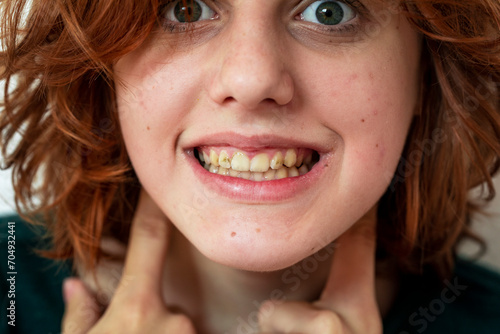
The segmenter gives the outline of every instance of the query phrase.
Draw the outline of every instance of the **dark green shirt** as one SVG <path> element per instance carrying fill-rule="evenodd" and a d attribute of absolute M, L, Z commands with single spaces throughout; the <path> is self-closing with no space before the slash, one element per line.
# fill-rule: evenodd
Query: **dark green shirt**
<path fill-rule="evenodd" d="M 442 334 L 500 334 L 500 275 L 481 266 L 459 259 L 453 277 L 440 285 L 426 276 L 409 276 L 402 281 L 401 291 L 392 309 L 384 320 L 384 334 L 405 334 L 409 333 Z M 71 273 L 69 264 L 63 264 L 38 257 L 33 249 L 42 247 L 40 235 L 42 231 L 28 226 L 18 216 L 0 217 L 0 244 L 1 308 L 0 333 L 24 333 L 53 334 L 60 333 L 60 324 L 64 310 L 61 291 L 62 280 Z M 13 270 L 8 267 L 8 244 L 9 236 L 15 236 L 14 270 L 15 274 L 7 274 Z M 9 325 L 10 303 L 15 300 L 15 326 Z M 8 222 L 16 222 L 14 231 L 10 234 Z M 8 278 L 15 277 L 15 284 L 11 285 Z"/>

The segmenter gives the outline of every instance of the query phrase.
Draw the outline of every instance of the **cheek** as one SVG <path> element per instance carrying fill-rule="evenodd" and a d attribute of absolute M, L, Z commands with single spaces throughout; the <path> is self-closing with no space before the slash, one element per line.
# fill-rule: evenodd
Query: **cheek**
<path fill-rule="evenodd" d="M 196 60 L 192 56 L 176 57 L 169 57 L 152 46 L 146 45 L 120 59 L 114 68 L 119 83 L 116 88 L 120 114 L 120 120 L 123 124 L 130 123 L 136 126 L 140 125 L 147 126 L 156 137 L 160 138 L 168 133 L 172 133 L 171 129 L 182 127 L 182 123 L 188 113 L 199 100 L 199 95 L 201 91 L 201 80 L 193 70 L 193 64 Z"/>
<path fill-rule="evenodd" d="M 155 193 L 162 189 L 156 179 L 168 180 L 169 175 L 166 171 L 170 170 L 175 162 L 174 148 L 175 142 L 171 135 L 177 133 L 176 126 L 179 115 L 167 111 L 160 97 L 165 95 L 165 91 L 169 92 L 168 86 L 163 83 L 158 76 L 153 75 L 139 66 L 130 72 L 120 72 L 120 78 L 126 85 L 116 87 L 117 100 L 119 113 L 120 126 L 129 157 L 141 182 L 150 192 Z M 144 73 L 141 77 L 141 69 Z M 119 70 L 124 67 L 118 67 Z"/>
<path fill-rule="evenodd" d="M 359 101 L 353 105 L 352 117 L 346 123 L 344 128 L 353 130 L 344 136 L 345 153 L 343 167 L 348 176 L 347 179 L 362 178 L 365 187 L 375 186 L 381 182 L 385 186 L 390 182 L 404 146 L 409 126 L 414 114 L 415 99 L 411 90 L 404 88 L 397 78 L 397 73 L 378 76 L 381 80 L 377 80 L 377 74 L 369 72 L 368 77 L 358 90 L 360 92 L 365 92 L 353 100 Z"/>
<path fill-rule="evenodd" d="M 315 109 L 320 110 L 324 125 L 339 134 L 342 159 L 339 180 L 343 190 L 359 188 L 361 194 L 366 193 L 368 188 L 378 193 L 384 190 L 392 178 L 405 143 L 408 130 L 414 115 L 418 91 L 418 62 L 404 61 L 397 57 L 396 53 L 374 52 L 367 53 L 380 56 L 359 57 L 351 61 L 353 66 L 348 64 L 336 65 L 334 75 L 325 76 L 320 86 L 329 88 L 316 89 L 317 94 L 311 92 L 311 101 L 317 101 Z"/>
<path fill-rule="evenodd" d="M 190 72 L 182 69 L 189 68 L 184 62 L 171 62 L 168 67 L 161 61 L 161 57 L 152 57 L 139 52 L 139 55 L 132 53 L 122 58 L 115 67 L 115 72 L 120 83 L 116 87 L 120 124 L 129 155 L 136 169 L 141 166 L 139 160 L 147 158 L 148 160 L 155 159 L 162 163 L 157 168 L 151 163 L 147 168 L 151 170 L 158 169 L 165 172 L 165 164 L 175 161 L 175 140 L 185 127 L 187 116 L 198 99 L 195 93 L 201 91 L 189 83 L 196 81 Z"/>

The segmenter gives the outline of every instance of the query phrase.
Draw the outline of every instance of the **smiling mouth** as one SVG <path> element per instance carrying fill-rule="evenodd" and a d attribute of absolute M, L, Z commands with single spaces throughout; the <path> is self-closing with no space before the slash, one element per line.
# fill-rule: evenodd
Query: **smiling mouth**
<path fill-rule="evenodd" d="M 214 147 L 202 146 L 195 149 L 194 154 L 199 162 L 205 169 L 211 173 L 230 177 L 234 177 L 254 181 L 269 181 L 301 176 L 308 173 L 319 160 L 320 156 L 316 151 L 310 149 L 300 148 L 272 148 L 255 150 L 244 150 L 231 147 Z"/>

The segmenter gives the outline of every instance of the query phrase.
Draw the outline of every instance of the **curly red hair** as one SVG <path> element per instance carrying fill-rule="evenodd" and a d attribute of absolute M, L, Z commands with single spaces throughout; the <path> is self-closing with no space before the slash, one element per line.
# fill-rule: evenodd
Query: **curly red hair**
<path fill-rule="evenodd" d="M 4 0 L 0 5 L 3 50 L 0 54 L 0 79 L 5 81 L 4 100 L 1 105 L 0 138 L 6 168 L 12 167 L 17 209 L 25 214 L 42 213 L 53 241 L 53 249 L 45 255 L 57 258 L 72 258 L 94 269 L 100 256 L 99 242 L 102 235 L 109 233 L 125 239 L 140 187 L 130 164 L 121 136 L 115 105 L 113 65 L 119 58 L 141 45 L 157 26 L 159 1 L 118 0 L 114 1 L 62 0 L 33 0 L 30 9 L 26 0 Z M 471 215 L 481 209 L 477 202 L 469 198 L 470 188 L 485 184 L 483 199 L 490 200 L 495 194 L 491 177 L 499 169 L 500 143 L 499 85 L 500 81 L 500 2 L 492 0 L 402 0 L 398 7 L 423 37 L 421 102 L 419 113 L 414 119 L 398 169 L 379 206 L 379 248 L 397 259 L 403 270 L 417 270 L 431 264 L 442 276 L 451 271 L 457 243 L 465 236 L 472 236 L 469 227 Z"/>

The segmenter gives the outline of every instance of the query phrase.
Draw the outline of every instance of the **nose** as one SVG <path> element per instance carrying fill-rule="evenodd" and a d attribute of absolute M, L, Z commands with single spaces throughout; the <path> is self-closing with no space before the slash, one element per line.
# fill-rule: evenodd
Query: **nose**
<path fill-rule="evenodd" d="M 221 37 L 224 40 L 214 55 L 217 59 L 216 73 L 214 73 L 210 88 L 210 94 L 212 99 L 220 104 L 235 102 L 245 109 L 252 110 L 258 108 L 261 103 L 272 102 L 278 105 L 286 105 L 291 101 L 294 93 L 294 86 L 292 78 L 286 67 L 283 56 L 285 57 L 277 29 L 273 28 L 272 22 L 263 20 L 259 21 L 254 17 L 242 15 L 234 18 Z"/>

